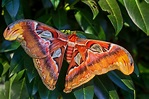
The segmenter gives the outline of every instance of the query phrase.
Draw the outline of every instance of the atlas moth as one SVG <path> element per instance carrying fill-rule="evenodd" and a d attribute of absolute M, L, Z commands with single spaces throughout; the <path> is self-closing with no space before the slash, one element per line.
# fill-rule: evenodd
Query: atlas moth
<path fill-rule="evenodd" d="M 45 86 L 50 90 L 54 90 L 56 85 L 62 65 L 63 59 L 67 59 L 66 60 L 69 64 L 65 79 L 65 87 L 64 92 L 67 93 L 71 92 L 74 88 L 78 87 L 85 83 L 89 81 L 96 75 L 100 75 L 116 69 L 121 71 L 123 74 L 127 75 L 131 74 L 134 70 L 134 63 L 132 57 L 128 51 L 122 47 L 118 45 L 108 42 L 97 40 L 86 39 L 80 38 L 75 34 L 67 35 L 51 27 L 39 22 L 33 20 L 25 19 L 24 20 L 20 20 L 15 22 L 11 24 L 5 29 L 4 34 L 3 33 L 5 39 L 10 41 L 15 40 L 17 40 L 21 45 L 25 51 L 33 60 L 35 67 L 37 70 Z"/>

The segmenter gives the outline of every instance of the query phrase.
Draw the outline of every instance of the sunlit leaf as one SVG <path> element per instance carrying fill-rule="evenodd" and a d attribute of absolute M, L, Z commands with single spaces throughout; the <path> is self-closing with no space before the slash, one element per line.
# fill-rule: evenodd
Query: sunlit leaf
<path fill-rule="evenodd" d="M 82 0 L 82 2 L 88 5 L 92 11 L 93 15 L 93 19 L 97 16 L 99 12 L 96 2 L 93 0 Z"/>
<path fill-rule="evenodd" d="M 22 98 L 26 99 L 30 97 L 29 96 L 25 85 L 25 78 L 22 79 L 22 80 L 15 82 L 12 84 L 11 93 L 11 95 L 12 99 L 18 99 Z M 16 77 L 17 77 L 17 76 L 16 75 Z"/>
<path fill-rule="evenodd" d="M 57 8 L 60 2 L 60 0 L 50 0 L 55 9 Z"/>
<path fill-rule="evenodd" d="M 5 89 L 2 94 L 1 92 L 0 95 L 1 96 L 3 96 L 0 98 L 5 99 L 25 99 L 29 98 L 29 96 L 26 89 L 25 84 L 25 79 L 23 79 L 17 82 L 15 82 L 15 80 L 17 76 L 17 74 L 13 75 L 10 79 L 10 80 L 5 83 Z M 4 97 L 6 98 L 3 98 Z"/>
<path fill-rule="evenodd" d="M 2 76 L 8 71 L 10 67 L 9 63 L 4 56 L 0 55 L 0 60 L 1 68 L 2 72 L 1 70 L 1 76 Z"/>
<path fill-rule="evenodd" d="M 15 79 L 16 83 L 17 82 L 24 76 L 25 69 L 20 71 L 19 71 Z"/>
<path fill-rule="evenodd" d="M 12 85 L 16 76 L 18 75 L 16 74 L 15 74 L 8 80 L 10 81 L 5 82 L 5 87 L 6 93 L 5 93 L 8 99 L 11 99 L 12 96 L 11 91 Z"/>
<path fill-rule="evenodd" d="M 0 64 L 0 79 L 2 74 L 3 70 L 3 67 L 1 63 Z"/>
<path fill-rule="evenodd" d="M 147 4 L 148 3 L 149 5 L 149 0 L 145 0 Z"/>
<path fill-rule="evenodd" d="M 0 89 L 0 95 L 1 99 L 7 99 L 8 98 L 5 94 L 5 89 L 1 87 L 3 86 L 1 84 Z"/>
<path fill-rule="evenodd" d="M 83 30 L 86 32 L 84 33 L 93 34 L 95 33 L 95 35 L 98 31 L 93 25 L 92 15 L 89 13 L 85 13 L 85 11 L 78 11 L 75 15 L 77 21 L 82 29 Z"/>
<path fill-rule="evenodd" d="M 141 1 L 137 0 L 132 0 L 131 2 L 127 0 L 124 0 L 124 3 L 127 11 L 130 17 L 135 24 L 143 31 L 148 35 L 149 35 L 149 13 L 148 15 L 149 11 L 149 9 L 148 11 L 149 7 L 149 3 L 148 5 L 144 0 Z"/>
<path fill-rule="evenodd" d="M 123 24 L 123 20 L 120 9 L 116 1 L 117 0 L 101 0 L 98 2 L 103 11 L 105 11 L 109 13 L 108 17 L 110 20 L 112 24 L 113 25 L 116 32 L 116 34 L 118 34 L 122 28 Z"/>
<path fill-rule="evenodd" d="M 118 92 L 117 94 L 116 90 L 113 90 L 109 91 L 109 97 L 112 99 L 119 99 Z"/>

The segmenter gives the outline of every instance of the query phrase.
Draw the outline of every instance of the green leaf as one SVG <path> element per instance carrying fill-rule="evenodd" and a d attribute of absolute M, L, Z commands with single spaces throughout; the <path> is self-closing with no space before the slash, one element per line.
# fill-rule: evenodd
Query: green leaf
<path fill-rule="evenodd" d="M 93 15 L 93 19 L 96 19 L 94 18 L 98 15 L 99 11 L 96 3 L 94 0 L 82 0 L 82 2 L 89 6 L 92 11 Z"/>
<path fill-rule="evenodd" d="M 94 87 L 92 86 L 89 86 L 82 88 L 74 92 L 74 94 L 76 98 L 77 99 L 93 99 L 94 93 Z"/>
<path fill-rule="evenodd" d="M 33 86 L 32 87 L 32 93 L 31 91 L 32 95 L 35 95 L 38 91 L 38 86 L 39 78 L 37 76 L 32 82 Z"/>
<path fill-rule="evenodd" d="M 138 78 L 139 76 L 140 71 L 137 65 L 135 63 L 134 66 L 134 73 L 135 73 Z M 138 64 L 139 66 L 139 63 Z"/>
<path fill-rule="evenodd" d="M 47 8 L 51 8 L 49 7 L 53 6 L 51 2 L 53 0 L 41 0 L 45 9 Z"/>
<path fill-rule="evenodd" d="M 50 92 L 45 86 L 41 80 L 42 79 L 37 79 L 41 81 L 39 82 L 38 83 L 38 89 L 40 97 L 40 99 L 48 99 L 49 93 Z"/>
<path fill-rule="evenodd" d="M 28 90 L 28 92 L 30 96 L 34 96 L 38 91 L 38 81 L 40 81 L 35 79 L 37 78 L 33 79 L 32 83 L 31 81 L 30 83 L 28 79 L 26 79 L 26 86 Z"/>
<path fill-rule="evenodd" d="M 142 63 L 138 63 L 138 68 L 139 66 L 140 73 L 143 73 L 141 74 L 145 73 L 149 74 L 149 68 L 148 70 L 147 65 L 146 67 L 144 62 L 144 64 Z"/>
<path fill-rule="evenodd" d="M 13 82 L 11 90 L 11 96 L 12 98 L 10 99 L 28 99 L 29 97 L 28 92 L 27 94 L 26 84 L 25 86 L 26 82 L 25 84 L 25 78 L 22 79 L 22 80 L 15 82 Z M 17 76 L 16 75 L 16 77 L 17 77 Z"/>
<path fill-rule="evenodd" d="M 140 80 L 138 84 L 141 84 L 141 87 L 143 87 L 147 89 L 148 91 L 149 87 L 149 83 L 148 85 L 149 81 L 149 76 L 148 78 L 149 73 L 142 73 L 141 76 L 141 82 Z"/>
<path fill-rule="evenodd" d="M 132 21 L 143 31 L 148 35 L 149 35 L 149 13 L 148 15 L 149 11 L 149 9 L 148 11 L 149 7 L 149 3 L 148 5 L 144 0 L 141 1 L 137 0 L 132 0 L 131 2 L 127 0 L 124 0 L 124 4 L 129 15 Z"/>
<path fill-rule="evenodd" d="M 25 53 L 24 62 L 23 60 L 24 66 L 24 67 L 26 70 L 27 77 L 29 81 L 30 84 L 35 76 L 36 76 L 37 72 L 34 65 L 31 57 L 30 57 L 26 54 Z"/>
<path fill-rule="evenodd" d="M 0 47 L 0 52 L 7 52 L 15 50 L 20 46 L 20 43 L 16 41 L 11 42 L 9 41 L 5 41 L 7 40 L 3 41 L 2 45 Z"/>
<path fill-rule="evenodd" d="M 0 55 L 0 63 L 2 67 L 1 66 L 2 71 L 1 72 L 1 76 L 2 76 L 9 70 L 10 66 L 8 62 L 4 56 Z"/>
<path fill-rule="evenodd" d="M 9 3 L 9 0 L 2 0 L 2 7 L 4 7 L 5 6 L 8 1 Z"/>
<path fill-rule="evenodd" d="M 149 0 L 145 0 L 147 4 L 148 2 L 149 4 Z"/>
<path fill-rule="evenodd" d="M 0 78 L 1 80 L 1 76 L 3 71 L 3 66 L 0 62 Z"/>
<path fill-rule="evenodd" d="M 24 75 L 25 69 L 20 71 L 19 71 L 15 79 L 16 82 L 20 80 L 23 76 Z"/>
<path fill-rule="evenodd" d="M 118 92 L 117 94 L 116 90 L 111 90 L 110 92 L 109 90 L 109 95 L 110 99 L 119 99 Z"/>
<path fill-rule="evenodd" d="M 112 82 L 113 81 L 109 81 L 111 80 L 106 76 L 108 75 L 100 75 L 102 76 L 95 77 L 94 81 L 95 85 L 95 95 L 99 98 L 109 99 L 107 98 L 111 99 L 116 98 L 117 99 L 118 97 L 118 95 L 114 86 Z"/>
<path fill-rule="evenodd" d="M 98 37 L 92 34 L 88 34 L 81 31 L 76 31 L 77 36 L 80 38 L 88 39 L 86 38 L 91 39 L 100 39 Z"/>
<path fill-rule="evenodd" d="M 64 9 L 60 9 L 57 11 L 53 11 L 52 14 L 53 12 L 52 16 L 52 20 L 54 24 L 57 28 L 57 29 L 61 30 L 62 29 L 67 29 L 68 28 L 67 21 L 67 15 Z"/>
<path fill-rule="evenodd" d="M 13 22 L 14 18 L 13 20 L 12 18 L 6 9 L 4 9 L 4 18 L 7 25 L 8 25 Z"/>
<path fill-rule="evenodd" d="M 125 90 L 131 93 L 135 93 L 133 92 L 135 89 L 133 83 L 130 77 L 128 76 L 126 76 L 122 74 L 121 73 L 117 74 L 114 72 L 112 71 L 108 73 L 108 77 L 118 86 L 124 90 Z"/>
<path fill-rule="evenodd" d="M 10 63 L 10 68 L 9 72 L 10 76 L 14 74 L 15 73 L 16 73 L 21 70 L 23 66 L 24 57 L 23 53 L 24 55 L 22 48 L 20 48 L 16 50 L 14 54 Z"/>
<path fill-rule="evenodd" d="M 58 6 L 60 2 L 60 0 L 50 0 L 52 4 L 54 7 L 55 10 Z"/>
<path fill-rule="evenodd" d="M 123 20 L 120 9 L 116 1 L 117 0 L 101 0 L 98 2 L 103 11 L 105 11 L 109 13 L 108 17 L 110 20 L 116 32 L 116 36 L 121 30 L 123 25 Z"/>
<path fill-rule="evenodd" d="M 85 33 L 92 34 L 97 34 L 98 32 L 98 30 L 93 26 L 93 22 L 91 13 L 88 13 L 84 11 L 79 10 L 78 12 L 77 10 L 77 14 L 76 12 L 75 17 L 77 21 L 82 29 L 83 31 L 84 29 Z"/>
<path fill-rule="evenodd" d="M 0 85 L 0 95 L 1 99 L 7 99 L 9 97 L 7 96 L 6 96 L 5 92 L 5 88 L 4 90 L 3 85 Z"/>
<path fill-rule="evenodd" d="M 8 12 L 12 18 L 15 18 L 19 10 L 20 2 L 20 0 L 12 0 L 8 2 L 5 6 Z"/>
<path fill-rule="evenodd" d="M 88 11 L 87 10 L 89 9 L 80 9 L 76 12 L 75 17 L 78 23 L 84 32 L 88 34 L 93 34 L 97 36 L 99 37 L 97 38 L 104 39 L 105 39 L 105 34 L 101 26 L 100 25 L 100 20 L 97 18 L 96 17 L 93 21 L 92 16 L 92 14 Z"/>
<path fill-rule="evenodd" d="M 5 87 L 6 93 L 5 93 L 8 98 L 9 99 L 13 99 L 10 97 L 12 97 L 11 93 L 12 83 L 13 83 L 15 78 L 17 75 L 18 74 L 14 74 L 10 79 L 10 80 L 5 83 Z"/>
<path fill-rule="evenodd" d="M 68 99 L 66 98 L 62 98 L 60 91 L 56 89 L 55 88 L 52 92 L 51 90 L 50 96 L 49 94 L 50 99 L 58 99 L 56 98 Z M 71 96 L 71 98 L 72 98 L 72 97 Z"/>
<path fill-rule="evenodd" d="M 48 25 L 51 25 L 51 21 L 52 17 L 51 14 L 45 14 L 41 16 L 37 19 L 36 20 L 40 22 L 44 23 Z"/>

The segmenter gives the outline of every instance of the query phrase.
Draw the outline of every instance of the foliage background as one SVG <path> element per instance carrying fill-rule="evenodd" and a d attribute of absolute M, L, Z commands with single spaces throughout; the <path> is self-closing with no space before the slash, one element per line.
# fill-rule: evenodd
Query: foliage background
<path fill-rule="evenodd" d="M 67 98 L 90 99 L 94 98 L 95 99 L 99 98 L 102 99 L 112 98 L 131 99 L 135 98 L 140 99 L 146 99 L 146 97 L 149 97 L 149 55 L 149 15 L 149 0 L 35 0 L 2 0 L 0 9 L 1 13 L 0 18 L 0 99 L 24 99 L 28 98 L 33 99 L 44 99 Z M 19 19 L 31 19 L 39 21 L 49 25 L 59 30 L 64 30 L 77 31 L 78 36 L 88 38 L 109 41 L 120 45 L 126 48 L 130 52 L 134 59 L 135 63 L 135 70 L 133 74 L 129 76 L 126 76 L 121 73 L 117 71 L 112 71 L 108 73 L 103 75 L 97 76 L 92 80 L 86 84 L 74 90 L 72 93 L 68 94 L 63 93 L 65 72 L 67 68 L 68 64 L 64 61 L 62 71 L 59 78 L 55 91 L 49 91 L 42 83 L 35 69 L 31 58 L 27 55 L 16 41 L 11 42 L 4 40 L 3 36 L 3 32 L 7 25 Z"/>

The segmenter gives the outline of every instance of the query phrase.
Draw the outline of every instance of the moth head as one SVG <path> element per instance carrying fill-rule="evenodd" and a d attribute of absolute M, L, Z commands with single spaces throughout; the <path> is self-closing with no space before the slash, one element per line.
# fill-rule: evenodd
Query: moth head
<path fill-rule="evenodd" d="M 24 30 L 23 32 L 23 26 L 24 22 L 18 21 L 16 22 L 15 22 L 9 25 L 5 30 L 3 35 L 5 39 L 10 41 L 15 40 L 19 40 L 23 39 L 23 34 Z"/>

